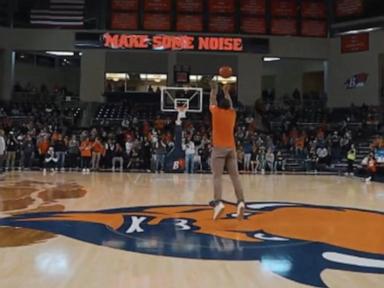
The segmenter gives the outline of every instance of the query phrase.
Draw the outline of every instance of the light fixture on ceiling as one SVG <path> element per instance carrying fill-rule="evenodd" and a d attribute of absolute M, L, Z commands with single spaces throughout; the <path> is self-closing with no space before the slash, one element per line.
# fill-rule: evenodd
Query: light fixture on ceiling
<path fill-rule="evenodd" d="M 362 29 L 351 30 L 343 32 L 337 33 L 338 36 L 349 35 L 364 33 L 367 33 L 377 31 L 382 29 L 382 27 L 372 27 L 368 28 Z"/>
<path fill-rule="evenodd" d="M 46 51 L 46 54 L 58 56 L 74 56 L 74 52 L 68 51 Z"/>
<path fill-rule="evenodd" d="M 265 62 L 269 62 L 278 61 L 282 59 L 278 57 L 264 57 L 263 60 Z"/>

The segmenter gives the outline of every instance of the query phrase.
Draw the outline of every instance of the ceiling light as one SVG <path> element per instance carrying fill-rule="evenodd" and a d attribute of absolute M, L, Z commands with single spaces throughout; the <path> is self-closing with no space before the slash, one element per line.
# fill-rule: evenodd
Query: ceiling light
<path fill-rule="evenodd" d="M 361 29 L 351 30 L 339 33 L 336 35 L 350 35 L 363 33 L 367 33 L 383 29 L 380 27 L 369 27 L 371 28 Z"/>
<path fill-rule="evenodd" d="M 46 51 L 46 55 L 47 54 L 58 56 L 74 56 L 74 52 L 66 51 Z"/>
<path fill-rule="evenodd" d="M 264 57 L 263 60 L 265 62 L 269 62 L 278 61 L 282 59 L 278 57 Z"/>

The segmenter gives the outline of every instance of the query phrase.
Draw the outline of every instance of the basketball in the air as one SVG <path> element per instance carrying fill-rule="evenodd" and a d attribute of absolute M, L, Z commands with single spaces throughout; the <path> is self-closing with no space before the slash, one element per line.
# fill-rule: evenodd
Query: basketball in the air
<path fill-rule="evenodd" d="M 228 78 L 232 76 L 233 74 L 232 68 L 229 66 L 222 66 L 219 70 L 219 75 L 224 78 Z"/>

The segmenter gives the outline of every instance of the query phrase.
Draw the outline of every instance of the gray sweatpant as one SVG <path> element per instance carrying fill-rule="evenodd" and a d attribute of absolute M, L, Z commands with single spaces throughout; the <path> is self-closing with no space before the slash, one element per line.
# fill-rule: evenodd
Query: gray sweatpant
<path fill-rule="evenodd" d="M 212 153 L 212 167 L 214 187 L 214 198 L 215 202 L 222 201 L 222 176 L 224 171 L 224 167 L 226 167 L 232 182 L 236 195 L 238 202 L 244 201 L 244 196 L 242 186 L 239 179 L 239 174 L 238 170 L 236 152 L 235 148 L 213 148 Z"/>

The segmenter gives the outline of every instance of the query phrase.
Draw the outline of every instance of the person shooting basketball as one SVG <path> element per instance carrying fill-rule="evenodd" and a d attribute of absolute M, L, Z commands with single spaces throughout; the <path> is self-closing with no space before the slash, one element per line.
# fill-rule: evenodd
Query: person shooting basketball
<path fill-rule="evenodd" d="M 239 178 L 239 174 L 237 165 L 236 148 L 234 136 L 234 130 L 236 119 L 236 111 L 234 110 L 232 100 L 229 91 L 231 86 L 227 85 L 223 86 L 224 97 L 219 102 L 217 101 L 218 87 L 217 82 L 211 82 L 210 105 L 210 109 L 212 116 L 212 144 L 213 148 L 212 153 L 212 164 L 214 191 L 214 210 L 213 219 L 218 219 L 224 210 L 225 206 L 222 200 L 222 176 L 224 171 L 224 167 L 226 167 L 234 187 L 238 203 L 237 206 L 237 215 L 238 219 L 243 219 L 245 206 L 243 190 Z"/>

